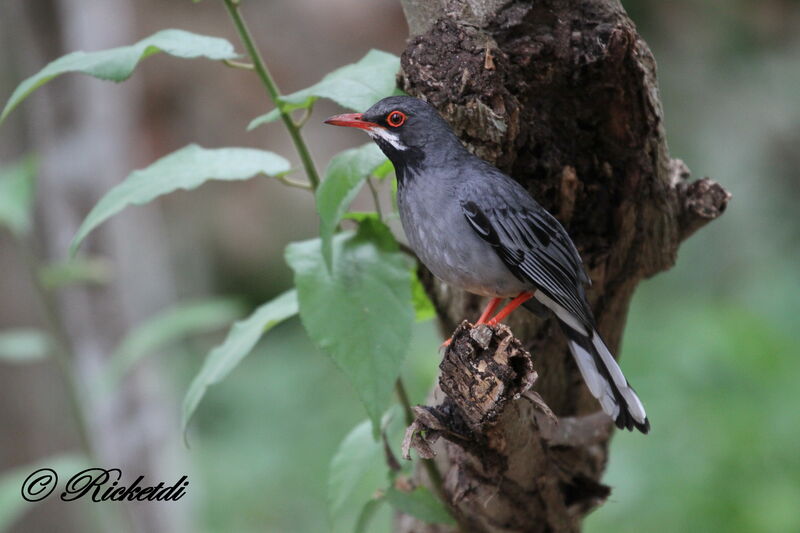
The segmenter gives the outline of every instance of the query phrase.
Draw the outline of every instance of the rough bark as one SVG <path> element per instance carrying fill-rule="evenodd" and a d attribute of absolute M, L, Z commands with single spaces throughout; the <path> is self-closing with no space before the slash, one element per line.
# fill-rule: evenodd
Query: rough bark
<path fill-rule="evenodd" d="M 403 1 L 412 36 L 402 58 L 401 85 L 410 94 L 424 98 L 439 109 L 473 151 L 508 172 L 563 223 L 578 246 L 593 283 L 588 295 L 601 332 L 614 353 L 618 351 L 629 303 L 638 282 L 674 265 L 680 242 L 725 210 L 730 194 L 708 178 L 690 182 L 688 168 L 679 160 L 670 158 L 664 133 L 654 57 L 617 0 L 541 0 L 536 2 L 488 0 Z M 508 322 L 520 344 L 505 329 L 476 331 L 462 325 L 442 363 L 437 407 L 419 408 L 416 429 L 428 429 L 408 442 L 423 453 L 433 450 L 445 475 L 445 488 L 464 531 L 579 531 L 582 518 L 610 493 L 600 480 L 606 464 L 611 425 L 585 387 L 556 323 L 520 311 Z M 443 285 L 423 271 L 423 277 L 437 307 L 443 329 L 450 333 L 463 319 L 478 315 L 481 299 Z M 398 519 L 397 531 L 447 531 L 404 516 Z M 534 367 L 539 378 L 528 391 Z M 547 411 L 552 410 L 561 422 L 555 424 Z"/>

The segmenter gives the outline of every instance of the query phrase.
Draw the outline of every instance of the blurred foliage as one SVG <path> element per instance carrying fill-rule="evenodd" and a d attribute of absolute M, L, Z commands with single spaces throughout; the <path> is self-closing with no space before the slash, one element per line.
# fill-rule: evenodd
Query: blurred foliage
<path fill-rule="evenodd" d="M 29 328 L 21 329 L 0 330 L 0 361 L 5 362 L 22 362 L 37 361 L 46 358 L 52 348 L 51 341 L 48 335 L 41 330 Z"/>
<path fill-rule="evenodd" d="M 6 228 L 18 238 L 22 238 L 29 232 L 31 224 L 31 212 L 34 200 L 35 182 L 35 177 L 37 166 L 35 159 L 29 156 L 13 165 L 0 169 L 0 229 Z"/>
<path fill-rule="evenodd" d="M 645 393 L 654 424 L 651 437 L 644 443 L 627 434 L 616 435 L 606 482 L 614 488 L 609 502 L 587 519 L 587 531 L 664 531 L 787 532 L 800 530 L 800 456 L 796 443 L 800 435 L 800 412 L 796 408 L 796 380 L 800 373 L 800 359 L 796 354 L 800 337 L 795 325 L 770 319 L 770 312 L 757 301 L 741 301 L 737 298 L 708 299 L 687 293 L 681 300 L 674 299 L 674 282 L 666 276 L 645 285 L 631 310 L 623 353 L 624 365 Z M 777 307 L 797 305 L 797 295 L 785 290 L 797 271 L 787 266 L 783 274 L 762 280 L 759 289 L 776 295 Z"/>
<path fill-rule="evenodd" d="M 109 358 L 105 377 L 108 387 L 117 387 L 120 379 L 145 357 L 159 352 L 183 339 L 208 331 L 227 326 L 241 315 L 242 307 L 239 302 L 229 299 L 209 299 L 205 300 L 184 301 L 151 317 L 127 333 Z"/>
<path fill-rule="evenodd" d="M 39 281 L 46 290 L 53 290 L 79 284 L 103 285 L 112 280 L 113 265 L 105 257 L 81 256 L 45 265 L 40 267 L 38 273 Z"/>
<path fill-rule="evenodd" d="M 0 478 L 0 531 L 4 531 L 18 520 L 22 514 L 38 504 L 34 501 L 27 501 L 21 498 L 21 488 L 25 482 L 31 489 L 29 493 L 33 499 L 41 490 L 45 494 L 50 482 L 30 483 L 40 477 L 32 474 L 42 469 L 50 469 L 56 472 L 63 472 L 76 473 L 90 467 L 86 458 L 79 455 L 58 455 L 48 457 L 34 464 L 23 465 L 4 472 Z M 56 492 L 65 485 L 67 480 L 63 478 L 57 480 L 57 485 L 52 491 Z M 40 475 L 46 479 L 50 479 L 47 473 L 41 471 Z M 85 502 L 77 505 L 89 506 Z"/>
<path fill-rule="evenodd" d="M 0 115 L 0 123 L 34 91 L 49 81 L 65 73 L 76 72 L 90 75 L 100 79 L 120 82 L 131 76 L 139 61 L 159 52 L 163 52 L 176 57 L 187 58 L 204 57 L 217 60 L 237 58 L 231 44 L 223 39 L 199 35 L 176 29 L 167 29 L 159 32 L 133 45 L 95 52 L 75 52 L 53 61 L 36 74 L 23 81 L 12 94 Z"/>
<path fill-rule="evenodd" d="M 262 305 L 245 319 L 237 322 L 231 327 L 224 342 L 212 350 L 192 382 L 184 398 L 182 424 L 184 433 L 191 418 L 209 386 L 219 382 L 231 372 L 251 351 L 265 333 L 285 320 L 297 314 L 298 308 L 296 291 L 291 290 Z M 196 319 L 192 324 L 196 324 Z"/>
<path fill-rule="evenodd" d="M 288 160 L 272 152 L 249 148 L 225 148 L 207 149 L 195 144 L 191 144 L 158 160 L 146 168 L 134 171 L 122 182 L 106 193 L 88 214 L 78 230 L 70 247 L 70 255 L 75 255 L 80 244 L 92 230 L 128 206 L 146 204 L 159 197 L 180 189 L 192 190 L 210 180 L 232 181 L 249 179 L 259 175 L 274 176 L 282 175 L 290 170 L 290 164 Z"/>
<path fill-rule="evenodd" d="M 296 319 L 271 332 L 269 340 L 259 347 L 223 382 L 208 393 L 193 425 L 189 458 L 193 461 L 199 487 L 206 490 L 196 501 L 199 531 L 236 531 L 241 533 L 267 531 L 321 532 L 330 530 L 327 475 L 329 464 L 344 437 L 365 417 L 363 407 L 348 381 L 329 359 L 314 348 Z M 415 325 L 411 346 L 403 374 L 413 403 L 423 403 L 429 385 L 436 375 L 438 338 L 431 322 Z M 196 371 L 194 358 L 203 352 L 172 360 L 179 383 L 185 383 Z M 390 506 L 382 506 L 370 522 L 369 532 L 388 532 L 391 515 Z M 351 504 L 345 512 L 354 520 L 359 508 Z"/>
<path fill-rule="evenodd" d="M 683 244 L 676 267 L 641 285 L 632 304 L 621 355 L 626 373 L 642 395 L 654 422 L 651 436 L 618 433 L 614 439 L 606 482 L 614 489 L 609 501 L 586 519 L 588 533 L 631 531 L 787 532 L 800 530 L 800 415 L 796 408 L 796 380 L 800 374 L 800 332 L 797 327 L 800 219 L 793 213 L 798 199 L 798 158 L 795 144 L 800 135 L 800 42 L 790 34 L 768 31 L 782 19 L 799 20 L 800 7 L 789 2 L 739 2 L 726 5 L 688 1 L 666 4 L 640 0 L 624 3 L 657 57 L 672 156 L 684 158 L 696 176 L 708 175 L 724 184 L 735 196 L 726 214 Z M 199 416 L 197 465 L 214 493 L 204 500 L 206 530 L 326 531 L 324 481 L 317 473 L 334 454 L 338 442 L 360 417 L 355 397 L 332 367 L 320 366 L 298 326 L 288 326 L 264 354 L 250 359 L 250 371 L 239 372 L 210 396 L 208 409 Z M 408 373 L 422 372 L 424 384 L 436 373 L 438 336 L 432 323 L 415 325 L 415 343 L 405 367 Z M 218 499 L 220 482 L 232 490 L 243 486 L 263 496 L 232 510 Z M 381 506 L 367 531 L 387 533 L 389 506 Z M 288 383 L 302 383 L 313 395 L 296 395 Z M 249 411 L 219 423 L 235 407 Z M 223 468 L 214 459 L 218 453 L 232 460 Z M 424 400 L 424 386 L 414 389 L 415 402 Z M 251 416 L 262 416 L 262 424 L 250 425 Z M 257 465 L 259 474 L 250 472 L 247 465 Z M 229 467 L 242 475 L 231 479 Z"/>

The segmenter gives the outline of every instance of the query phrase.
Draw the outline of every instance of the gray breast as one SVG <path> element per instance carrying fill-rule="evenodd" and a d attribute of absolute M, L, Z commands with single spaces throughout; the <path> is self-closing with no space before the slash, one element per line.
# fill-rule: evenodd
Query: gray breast
<path fill-rule="evenodd" d="M 410 246 L 429 270 L 437 277 L 452 286 L 485 296 L 498 297 L 511 297 L 530 289 L 530 286 L 519 281 L 504 264 L 491 246 L 477 235 L 466 220 L 456 195 L 455 184 L 446 185 L 431 176 L 419 175 L 405 181 L 398 193 L 398 205 L 402 224 Z"/>

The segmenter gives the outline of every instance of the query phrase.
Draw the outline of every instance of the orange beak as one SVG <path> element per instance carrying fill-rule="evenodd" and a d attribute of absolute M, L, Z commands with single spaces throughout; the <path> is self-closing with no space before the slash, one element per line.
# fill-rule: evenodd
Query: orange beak
<path fill-rule="evenodd" d="M 350 113 L 348 114 L 342 114 L 333 116 L 325 120 L 324 123 L 334 125 L 336 126 L 351 127 L 368 130 L 381 126 L 375 123 L 363 120 L 363 115 L 360 113 Z"/>

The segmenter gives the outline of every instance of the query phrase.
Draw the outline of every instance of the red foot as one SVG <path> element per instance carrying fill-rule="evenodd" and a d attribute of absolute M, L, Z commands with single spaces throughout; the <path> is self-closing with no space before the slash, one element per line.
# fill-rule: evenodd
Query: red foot
<path fill-rule="evenodd" d="M 506 318 L 517 308 L 523 303 L 533 297 L 536 292 L 522 292 L 510 302 L 498 313 L 491 320 L 487 320 L 499 305 L 503 298 L 492 298 L 487 305 L 475 325 L 487 324 L 488 325 L 496 325 Z M 440 349 L 448 347 L 452 341 L 452 337 L 446 340 L 440 345 Z"/>
<path fill-rule="evenodd" d="M 489 302 L 481 315 L 475 325 L 485 324 L 489 318 L 498 306 L 502 300 L 501 298 L 492 298 Z"/>
<path fill-rule="evenodd" d="M 475 325 L 485 324 L 489 318 L 498 306 L 502 300 L 501 298 L 492 298 L 488 303 Z M 450 345 L 452 341 L 452 337 L 446 340 L 440 345 L 440 349 L 446 347 Z"/>
<path fill-rule="evenodd" d="M 510 302 L 499 312 L 492 319 L 487 322 L 488 325 L 495 325 L 502 322 L 505 319 L 516 309 L 522 304 L 533 297 L 535 292 L 522 292 Z"/>

